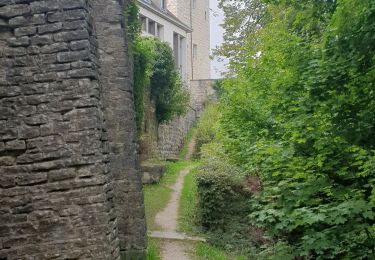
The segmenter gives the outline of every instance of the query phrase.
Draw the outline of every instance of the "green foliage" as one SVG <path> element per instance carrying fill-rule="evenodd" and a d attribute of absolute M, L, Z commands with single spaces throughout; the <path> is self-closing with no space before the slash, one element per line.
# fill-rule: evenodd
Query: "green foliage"
<path fill-rule="evenodd" d="M 189 101 L 189 95 L 187 90 L 183 88 L 183 84 L 179 75 L 175 68 L 172 49 L 166 42 L 163 42 L 156 38 L 146 38 L 140 36 L 141 26 L 139 19 L 139 10 L 136 0 L 130 0 L 125 3 L 124 9 L 126 20 L 127 35 L 129 44 L 130 53 L 132 57 L 133 61 L 134 96 L 136 115 L 136 123 L 139 136 L 141 133 L 144 114 L 144 96 L 148 87 L 150 87 L 151 99 L 155 102 L 156 110 L 156 115 L 159 123 L 166 122 L 176 117 L 186 113 Z"/>
<path fill-rule="evenodd" d="M 190 128 L 187 134 L 184 139 L 184 144 L 180 152 L 179 157 L 181 160 L 185 160 L 186 157 L 189 151 L 189 147 L 190 143 L 195 136 L 195 128 Z M 194 148 L 193 155 L 195 152 L 195 146 Z"/>
<path fill-rule="evenodd" d="M 126 19 L 126 23 L 128 42 L 130 43 L 130 47 L 132 47 L 133 43 L 135 43 L 140 35 L 141 29 L 141 25 L 139 19 L 138 12 L 139 14 L 139 9 L 137 4 L 137 0 L 129 0 L 125 2 L 124 11 Z"/>
<path fill-rule="evenodd" d="M 237 72 L 237 78 L 226 80 L 220 106 L 221 113 L 219 129 L 224 149 L 230 160 L 247 172 L 259 176 L 262 181 L 262 191 L 250 204 L 250 220 L 274 239 L 286 242 L 276 244 L 270 251 L 282 255 L 288 255 L 292 258 L 323 259 L 374 259 L 375 211 L 374 194 L 375 174 L 374 167 L 375 145 L 375 39 L 374 35 L 375 21 L 375 2 L 371 0 L 356 1 L 352 0 L 326 1 L 269 0 L 263 2 L 265 12 L 261 26 L 251 32 L 241 46 L 235 46 L 247 53 L 245 60 L 235 64 L 233 70 Z"/>
<path fill-rule="evenodd" d="M 223 91 L 223 85 L 222 87 L 224 80 L 222 79 L 217 79 L 216 81 L 215 79 L 213 86 L 212 86 L 215 91 L 216 95 L 219 97 L 220 97 Z"/>
<path fill-rule="evenodd" d="M 218 153 L 216 153 L 222 149 L 216 144 L 211 144 L 203 146 L 203 158 L 196 177 L 199 205 L 200 223 L 205 230 L 212 230 L 224 227 L 224 224 L 228 223 L 235 211 L 239 210 L 242 211 L 235 202 L 239 201 L 242 197 L 243 188 L 241 182 L 242 179 L 239 170 L 227 161 Z"/>
<path fill-rule="evenodd" d="M 178 210 L 178 229 L 180 232 L 193 234 L 197 232 L 196 224 L 197 216 L 197 188 L 195 180 L 197 163 L 191 163 L 189 175 L 188 173 L 184 178 L 184 185 L 181 194 L 180 198 L 180 202 Z"/>
<path fill-rule="evenodd" d="M 154 49 L 155 57 L 155 62 L 151 79 L 151 97 L 156 106 L 156 116 L 159 123 L 166 122 L 174 118 L 174 117 L 182 115 L 186 113 L 189 100 L 189 95 L 187 90 L 183 88 L 183 84 L 179 75 L 175 68 L 172 50 L 168 43 L 155 40 L 155 45 Z"/>
<path fill-rule="evenodd" d="M 195 148 L 196 152 L 196 155 L 200 155 L 202 145 L 207 144 L 213 141 L 215 137 L 217 130 L 216 132 L 215 128 L 220 116 L 219 110 L 217 105 L 213 104 L 209 104 L 205 109 L 198 124 L 197 123 L 196 132 L 196 144 Z"/>
<path fill-rule="evenodd" d="M 252 195 L 246 188 L 244 184 L 245 175 L 240 168 L 230 163 L 223 152 L 223 147 L 218 143 L 211 143 L 202 146 L 202 153 L 201 164 L 198 170 L 196 178 L 198 195 L 198 219 L 200 224 L 208 237 L 208 242 L 216 247 L 220 248 L 229 254 L 244 255 L 250 257 L 254 257 L 256 250 L 255 246 L 257 238 L 250 225 L 247 216 L 250 209 L 248 203 Z"/>
<path fill-rule="evenodd" d="M 198 259 L 213 260 L 226 260 L 227 258 L 226 254 L 222 250 L 201 242 L 197 244 L 195 248 L 195 253 L 198 258 Z"/>
<path fill-rule="evenodd" d="M 148 244 L 147 251 L 146 260 L 161 260 L 159 249 L 157 244 L 156 241 L 150 238 L 148 238 Z"/>
<path fill-rule="evenodd" d="M 149 86 L 150 82 L 150 78 L 152 74 L 152 70 L 155 62 L 154 45 L 154 41 L 150 38 L 137 38 L 134 42 L 132 46 L 133 62 L 133 75 L 134 85 L 133 89 L 134 93 L 134 98 L 136 114 L 136 123 L 139 136 L 142 131 L 142 126 L 144 114 L 144 97 L 146 90 Z"/>

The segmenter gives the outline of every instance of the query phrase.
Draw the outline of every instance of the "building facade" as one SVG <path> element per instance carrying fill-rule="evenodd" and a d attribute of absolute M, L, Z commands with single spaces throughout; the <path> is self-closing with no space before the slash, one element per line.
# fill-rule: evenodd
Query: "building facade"
<path fill-rule="evenodd" d="M 210 33 L 209 10 L 209 0 L 138 0 L 140 11 L 140 17 L 142 24 L 142 31 L 143 35 L 148 36 L 152 35 L 159 38 L 164 41 L 168 42 L 173 49 L 176 67 L 179 71 L 183 79 L 188 85 L 193 80 L 210 79 Z"/>

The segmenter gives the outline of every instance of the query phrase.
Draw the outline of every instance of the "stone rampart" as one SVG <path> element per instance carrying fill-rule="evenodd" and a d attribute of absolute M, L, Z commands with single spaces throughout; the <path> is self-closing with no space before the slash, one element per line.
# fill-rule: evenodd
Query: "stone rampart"
<path fill-rule="evenodd" d="M 127 53 L 122 12 L 122 1 L 110 0 L 51 0 L 47 1 L 19 0 L 0 1 L 0 259 L 119 259 L 121 254 L 133 259 L 143 256 L 145 245 L 145 227 L 142 192 L 136 149 L 135 137 L 134 106 Z"/>

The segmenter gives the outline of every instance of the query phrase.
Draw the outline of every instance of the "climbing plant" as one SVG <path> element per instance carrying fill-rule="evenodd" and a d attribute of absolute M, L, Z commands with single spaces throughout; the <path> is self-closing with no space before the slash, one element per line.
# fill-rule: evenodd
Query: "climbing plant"
<path fill-rule="evenodd" d="M 177 116 L 183 115 L 187 109 L 189 100 L 189 96 L 178 73 L 175 68 L 172 49 L 166 42 L 163 42 L 156 38 L 144 37 L 140 36 L 141 28 L 139 17 L 139 10 L 136 0 L 126 1 L 125 10 L 126 23 L 130 54 L 133 61 L 133 74 L 134 86 L 133 86 L 136 117 L 136 123 L 139 136 L 142 131 L 142 126 L 144 115 L 144 98 L 147 88 L 150 88 L 151 98 L 154 101 L 156 109 L 156 116 L 159 123 L 167 122 Z"/>

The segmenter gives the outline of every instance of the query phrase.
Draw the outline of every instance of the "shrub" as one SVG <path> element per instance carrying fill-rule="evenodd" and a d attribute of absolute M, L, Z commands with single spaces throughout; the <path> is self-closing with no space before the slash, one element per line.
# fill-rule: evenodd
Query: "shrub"
<path fill-rule="evenodd" d="M 134 85 L 133 89 L 134 93 L 134 99 L 136 115 L 136 123 L 139 136 L 142 131 L 142 126 L 144 114 L 144 98 L 145 92 L 148 87 L 150 83 L 150 79 L 155 61 L 154 46 L 153 40 L 149 38 L 139 38 L 132 44 L 133 64 L 133 73 Z"/>
<path fill-rule="evenodd" d="M 155 102 L 156 110 L 156 116 L 159 123 L 167 122 L 177 116 L 183 115 L 187 110 L 189 99 L 188 91 L 184 88 L 180 77 L 175 67 L 172 48 L 166 43 L 155 39 L 154 43 L 155 63 L 153 67 L 153 73 L 150 80 L 151 88 L 151 99 Z"/>
<path fill-rule="evenodd" d="M 196 177 L 198 194 L 200 222 L 203 228 L 207 230 L 223 229 L 228 222 L 230 222 L 233 215 L 238 215 L 239 212 L 246 212 L 241 202 L 244 198 L 245 194 L 242 183 L 243 179 L 243 176 L 238 168 L 232 165 L 226 160 L 222 158 L 220 154 L 216 153 L 217 151 L 221 151 L 219 144 L 207 144 L 202 148 L 204 152 L 201 165 L 198 169 L 198 173 Z"/>
<path fill-rule="evenodd" d="M 220 114 L 218 108 L 218 106 L 214 104 L 209 104 L 205 109 L 198 124 L 196 128 L 196 147 L 195 145 L 196 155 L 199 156 L 200 154 L 202 145 L 207 144 L 213 141 L 215 137 L 217 130 L 216 132 L 216 127 Z"/>

